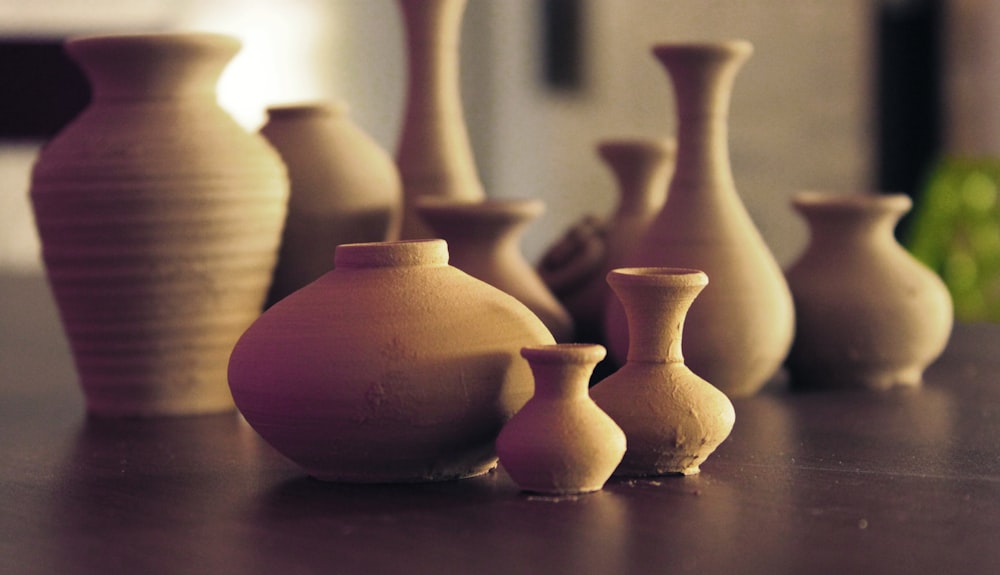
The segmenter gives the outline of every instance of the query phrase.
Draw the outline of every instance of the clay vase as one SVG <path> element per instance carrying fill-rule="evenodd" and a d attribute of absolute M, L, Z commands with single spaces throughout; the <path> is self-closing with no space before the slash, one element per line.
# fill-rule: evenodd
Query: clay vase
<path fill-rule="evenodd" d="M 277 266 L 268 299 L 270 305 L 328 272 L 333 264 L 331 255 L 337 245 L 392 240 L 398 237 L 402 214 L 401 181 L 393 159 L 370 137 L 351 121 L 346 106 L 341 103 L 311 103 L 268 108 L 268 119 L 260 132 L 279 152 L 287 167 L 291 184 L 288 212 Z"/>
<path fill-rule="evenodd" d="M 459 76 L 459 54 L 461 23 L 467 0 L 398 0 L 406 34 L 408 81 L 402 131 L 396 157 L 403 183 L 404 197 L 404 214 L 401 235 L 404 239 L 430 238 L 434 235 L 419 218 L 415 208 L 417 200 L 427 197 L 474 201 L 485 198 L 469 139 L 461 99 Z"/>
<path fill-rule="evenodd" d="M 601 489 L 621 461 L 626 449 L 626 437 L 620 427 L 594 403 L 588 394 L 589 378 L 596 364 L 606 356 L 606 348 L 595 344 L 560 344 L 552 346 L 526 347 L 520 353 L 531 367 L 535 382 L 535 394 L 504 427 L 497 439 L 497 450 L 500 463 L 516 483 L 526 491 L 556 495 L 593 492 Z"/>
<path fill-rule="evenodd" d="M 608 276 L 608 282 L 624 306 L 630 336 L 627 360 L 621 368 L 593 388 L 591 394 L 595 402 L 622 427 L 628 439 L 628 450 L 614 475 L 629 477 L 698 473 L 702 462 L 729 436 L 735 421 L 734 407 L 727 396 L 686 367 L 682 350 L 682 334 L 686 314 L 695 298 L 708 283 L 708 278 L 702 271 L 671 268 L 624 268 L 613 270 Z"/>
<path fill-rule="evenodd" d="M 675 146 L 673 139 L 632 138 L 601 141 L 597 147 L 598 153 L 614 175 L 618 186 L 618 204 L 607 218 L 586 217 L 567 232 L 541 259 L 538 266 L 539 274 L 574 319 L 577 341 L 604 341 L 604 309 L 611 294 L 605 277 L 611 269 L 623 266 L 663 206 L 673 165 Z"/>
<path fill-rule="evenodd" d="M 285 215 L 288 190 L 286 172 L 278 155 L 260 136 L 249 134 L 216 103 L 215 82 L 240 45 L 236 39 L 203 33 L 90 37 L 67 41 L 66 50 L 85 72 L 92 86 L 92 103 L 43 148 L 33 169 L 30 193 L 48 276 L 75 359 L 88 410 L 93 414 L 127 416 L 182 415 L 234 409 L 226 381 L 227 358 L 237 338 L 260 313 L 271 278 Z"/>
<path fill-rule="evenodd" d="M 675 87 L 678 124 L 678 144 L 676 166 L 664 206 L 629 260 L 630 266 L 674 266 L 704 270 L 713 281 L 693 305 L 688 316 L 684 355 L 690 368 L 732 397 L 755 394 L 779 370 L 791 345 L 794 327 L 794 312 L 791 296 L 782 272 L 743 205 L 734 186 L 727 147 L 727 122 L 729 99 L 737 69 L 752 53 L 752 46 L 743 41 L 702 44 L 672 44 L 655 46 L 654 53 L 669 72 Z M 628 349 L 628 333 L 623 310 L 613 298 L 608 301 L 606 332 L 608 346 L 616 360 L 622 362 Z"/>
<path fill-rule="evenodd" d="M 792 204 L 808 223 L 812 237 L 806 251 L 786 272 L 795 301 L 797 321 L 796 338 L 787 362 L 793 387 L 800 389 L 845 388 L 883 389 L 898 385 L 909 386 L 920 384 L 924 369 L 942 353 L 951 334 L 954 307 L 944 282 L 897 243 L 893 231 L 899 219 L 912 207 L 910 197 L 900 194 L 871 195 L 808 192 L 795 195 Z"/>
<path fill-rule="evenodd" d="M 355 482 L 418 482 L 462 478 L 485 473 L 497 465 L 494 442 L 505 422 L 531 397 L 533 386 L 529 367 L 518 357 L 522 347 L 555 343 L 541 321 L 516 299 L 449 265 L 447 243 L 435 240 L 340 245 L 336 249 L 333 270 L 272 306 L 249 328 L 236 345 L 230 361 L 229 380 L 236 403 L 250 425 L 276 449 L 320 480 Z"/>
<path fill-rule="evenodd" d="M 558 342 L 572 342 L 574 332 L 572 318 L 548 289 L 532 266 L 526 261 L 520 248 L 521 237 L 526 227 L 544 212 L 544 202 L 536 199 L 490 199 L 473 203 L 426 199 L 416 205 L 417 212 L 435 235 L 448 243 L 451 265 L 517 298 L 540 318 Z"/>

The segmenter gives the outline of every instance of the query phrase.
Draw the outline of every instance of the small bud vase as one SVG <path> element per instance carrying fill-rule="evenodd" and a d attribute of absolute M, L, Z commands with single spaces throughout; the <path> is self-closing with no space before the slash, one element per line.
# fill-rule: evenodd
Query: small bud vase
<path fill-rule="evenodd" d="M 558 342 L 569 342 L 573 340 L 574 330 L 572 318 L 541 280 L 534 268 L 527 263 L 521 250 L 520 241 L 525 228 L 544 212 L 544 203 L 537 199 L 489 199 L 478 202 L 461 202 L 427 199 L 417 204 L 417 212 L 435 235 L 448 243 L 451 265 L 515 297 L 535 313 L 545 324 Z"/>
<path fill-rule="evenodd" d="M 270 305 L 328 272 L 332 265 L 331 255 L 339 244 L 373 242 L 397 239 L 402 215 L 402 197 L 400 177 L 392 157 L 352 121 L 345 103 L 334 102 L 284 105 L 268 108 L 267 121 L 260 132 L 277 150 L 287 166 L 291 187 L 288 210 L 277 266 L 268 299 Z"/>
<path fill-rule="evenodd" d="M 616 476 L 637 477 L 676 474 L 688 475 L 698 473 L 703 462 L 728 436 L 735 422 L 735 411 L 728 397 L 685 365 L 682 350 L 682 334 L 686 313 L 696 297 L 709 282 L 705 273 L 696 270 L 667 268 L 623 268 L 609 272 L 608 282 L 623 305 L 628 323 L 629 348 L 626 362 L 621 368 L 593 388 L 591 394 L 595 402 L 622 427 L 628 439 L 628 449 L 622 462 L 615 472 Z"/>
<path fill-rule="evenodd" d="M 753 395 L 779 371 L 791 345 L 794 327 L 794 312 L 791 295 L 780 268 L 749 215 L 735 187 L 728 151 L 728 113 L 735 74 L 752 53 L 752 45 L 744 40 L 701 44 L 667 44 L 655 46 L 654 53 L 669 73 L 674 86 L 678 123 L 676 167 L 663 208 L 626 264 L 630 266 L 675 266 L 704 270 L 713 281 L 692 306 L 686 323 L 684 356 L 692 370 L 732 397 Z M 625 315 L 616 299 L 609 298 L 606 329 L 609 352 L 621 364 L 629 348 Z"/>
<path fill-rule="evenodd" d="M 235 38 L 210 34 L 138 34 L 69 39 L 65 50 L 82 68 L 92 87 L 92 103 L 41 150 L 33 169 L 30 194 L 48 276 L 71 347 L 89 413 L 107 416 L 185 415 L 234 410 L 226 379 L 227 359 L 237 338 L 260 313 L 271 280 L 286 210 L 288 183 L 284 165 L 275 150 L 259 135 L 247 133 L 216 101 L 215 82 L 241 45 Z"/>
<path fill-rule="evenodd" d="M 497 440 L 497 450 L 501 465 L 525 491 L 558 495 L 599 491 L 621 461 L 626 449 L 626 437 L 620 427 L 594 403 L 588 394 L 589 378 L 596 364 L 606 356 L 606 349 L 597 344 L 560 344 L 552 346 L 526 347 L 520 353 L 531 367 L 535 382 L 535 394 L 504 427 Z"/>
<path fill-rule="evenodd" d="M 533 387 L 530 369 L 518 356 L 522 347 L 555 343 L 542 322 L 515 298 L 449 265 L 447 243 L 439 239 L 343 245 L 336 247 L 333 270 L 270 307 L 247 330 L 232 351 L 228 377 L 236 404 L 251 426 L 275 448 L 319 480 L 353 482 L 422 482 L 463 478 L 485 473 L 496 466 L 495 440 L 504 424 L 531 396 Z"/>
<path fill-rule="evenodd" d="M 920 384 L 925 368 L 941 354 L 949 339 L 953 321 L 953 305 L 943 281 L 898 244 L 892 231 L 900 218 L 913 205 L 909 197 L 901 194 L 835 194 L 808 192 L 795 195 L 792 205 L 809 223 L 811 238 L 807 249 L 786 273 L 795 300 L 797 320 L 796 337 L 787 363 L 794 389 L 852 388 L 883 389 L 898 385 L 909 386 Z"/>

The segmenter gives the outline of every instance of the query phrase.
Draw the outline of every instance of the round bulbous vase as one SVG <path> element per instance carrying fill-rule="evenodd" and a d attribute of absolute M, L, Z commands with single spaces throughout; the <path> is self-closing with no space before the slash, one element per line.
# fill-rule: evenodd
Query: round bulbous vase
<path fill-rule="evenodd" d="M 697 270 L 671 268 L 620 268 L 609 273 L 608 282 L 624 306 L 630 336 L 627 360 L 620 369 L 596 385 L 591 392 L 594 401 L 622 427 L 628 440 L 628 450 L 614 475 L 626 477 L 639 477 L 675 474 L 688 475 L 698 473 L 701 465 L 729 435 L 735 422 L 734 406 L 728 397 L 685 365 L 682 349 L 682 334 L 686 314 L 695 298 L 708 283 L 708 276 Z"/>
<path fill-rule="evenodd" d="M 405 31 L 408 79 L 404 117 L 396 159 L 403 182 L 404 212 L 401 235 L 403 239 L 433 238 L 433 233 L 420 218 L 415 207 L 418 200 L 428 197 L 467 201 L 476 201 L 485 198 L 468 135 L 460 92 L 459 57 L 461 26 L 467 0 L 398 0 Z"/>
<path fill-rule="evenodd" d="M 675 142 L 671 139 L 624 138 L 604 140 L 597 145 L 597 152 L 616 178 L 618 194 L 618 204 L 606 218 L 587 216 L 575 225 L 543 255 L 538 266 L 540 276 L 570 314 L 574 322 L 577 341 L 604 341 L 604 317 L 607 301 L 611 294 L 605 277 L 610 270 L 624 265 L 663 206 L 673 165 Z"/>
<path fill-rule="evenodd" d="M 339 244 L 377 242 L 397 239 L 402 215 L 402 197 L 400 177 L 392 157 L 350 119 L 346 105 L 337 102 L 283 105 L 269 108 L 267 121 L 260 132 L 277 150 L 286 164 L 291 184 L 288 212 L 277 265 L 268 299 L 270 305 L 328 272 L 332 266 L 331 255 Z"/>
<path fill-rule="evenodd" d="M 461 202 L 426 199 L 416 205 L 418 213 L 435 235 L 448 243 L 451 265 L 515 297 L 535 313 L 547 327 L 559 343 L 573 341 L 574 329 L 572 318 L 543 282 L 535 270 L 525 259 L 520 247 L 521 238 L 526 227 L 544 213 L 544 203 L 537 199 L 489 199 L 478 202 Z"/>
<path fill-rule="evenodd" d="M 559 344 L 551 346 L 527 347 L 520 352 L 531 367 L 535 382 L 535 394 L 504 427 L 497 439 L 497 450 L 500 463 L 516 483 L 526 491 L 558 495 L 592 492 L 601 489 L 621 461 L 626 449 L 626 437 L 620 427 L 594 403 L 588 394 L 589 379 L 595 365 L 606 356 L 606 348 L 595 344 Z"/>
<path fill-rule="evenodd" d="M 627 265 L 684 267 L 704 270 L 713 281 L 692 306 L 687 319 L 684 354 L 688 367 L 732 397 L 753 395 L 778 372 L 791 346 L 794 329 L 794 311 L 791 295 L 782 272 L 741 201 L 734 184 L 730 165 L 727 137 L 728 108 L 735 74 L 753 50 L 748 42 L 734 41 L 717 43 L 657 45 L 653 52 L 669 73 L 674 85 L 678 123 L 676 167 L 663 208 L 629 259 Z M 623 309 L 614 298 L 609 298 L 605 325 L 606 342 L 613 357 L 621 364 L 628 350 L 628 330 Z"/>
<path fill-rule="evenodd" d="M 879 389 L 920 384 L 925 368 L 941 354 L 949 339 L 953 323 L 953 305 L 943 281 L 898 244 L 892 232 L 900 217 L 912 207 L 910 197 L 900 194 L 871 195 L 804 192 L 793 197 L 793 207 L 806 219 L 812 235 L 807 249 L 786 273 L 795 300 L 797 321 L 796 338 L 787 362 L 793 388 L 799 389 Z"/>
<path fill-rule="evenodd" d="M 260 136 L 248 133 L 216 103 L 215 81 L 241 45 L 231 37 L 207 34 L 156 34 L 76 38 L 65 43 L 69 56 L 81 66 L 92 87 L 92 100 L 86 109 L 43 147 L 32 170 L 30 194 L 48 277 L 70 344 L 90 414 L 125 416 L 186 415 L 235 409 L 226 382 L 227 358 L 238 337 L 260 313 L 271 278 L 285 215 L 288 190 L 286 171 L 277 153 Z"/>
<path fill-rule="evenodd" d="M 235 402 L 248 422 L 267 442 L 319 480 L 352 482 L 422 482 L 470 477 L 490 471 L 497 463 L 494 442 L 503 425 L 531 396 L 533 387 L 530 369 L 519 357 L 521 347 L 555 343 L 541 321 L 516 299 L 448 264 L 448 246 L 443 240 L 430 240 L 338 245 L 333 270 L 267 309 L 240 339 L 230 359 L 229 379 Z"/>

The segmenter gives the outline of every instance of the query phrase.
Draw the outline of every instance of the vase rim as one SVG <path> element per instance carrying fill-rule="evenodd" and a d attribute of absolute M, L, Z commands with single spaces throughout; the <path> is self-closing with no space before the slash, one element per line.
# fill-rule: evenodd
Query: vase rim
<path fill-rule="evenodd" d="M 732 55 L 748 57 L 754 52 L 754 46 L 750 41 L 741 39 L 715 40 L 676 41 L 655 43 L 652 48 L 654 55 L 675 54 L 705 54 Z"/>
<path fill-rule="evenodd" d="M 660 157 L 668 157 L 676 153 L 676 139 L 672 137 L 613 137 L 599 140 L 595 148 L 602 157 L 625 155 L 654 155 Z"/>
<path fill-rule="evenodd" d="M 625 282 L 633 284 L 685 287 L 704 286 L 710 282 L 706 273 L 700 270 L 690 268 L 670 267 L 628 267 L 612 269 L 606 277 L 609 282 Z"/>
<path fill-rule="evenodd" d="M 334 269 L 387 268 L 442 266 L 448 265 L 449 254 L 446 241 L 442 239 L 419 239 L 390 241 L 343 244 L 336 246 L 334 256 Z"/>
<path fill-rule="evenodd" d="M 349 113 L 349 107 L 345 100 L 336 99 L 328 101 L 312 101 L 290 102 L 281 104 L 277 104 L 267 107 L 266 112 L 269 118 L 282 119 L 292 119 L 300 117 L 327 116 L 332 116 L 345 115 Z"/>
<path fill-rule="evenodd" d="M 469 201 L 435 197 L 428 197 L 418 200 L 415 205 L 417 209 L 423 216 L 454 217 L 463 219 L 470 218 L 494 220 L 511 220 L 532 219 L 538 217 L 544 213 L 545 207 L 544 201 L 538 198 L 487 198 L 480 200 Z"/>
<path fill-rule="evenodd" d="M 846 193 L 812 190 L 796 192 L 791 199 L 792 205 L 799 210 L 837 212 L 880 211 L 904 213 L 912 208 L 912 200 L 908 195 L 901 193 Z"/>
<path fill-rule="evenodd" d="M 224 47 L 236 51 L 242 46 L 242 42 L 236 37 L 232 35 L 212 32 L 160 32 L 80 35 L 68 38 L 65 42 L 66 47 L 86 47 L 98 45 L 110 46 L 121 45 L 164 45 L 175 44 L 202 45 L 208 47 Z"/>
<path fill-rule="evenodd" d="M 596 364 L 605 358 L 607 354 L 606 348 L 600 344 L 590 343 L 558 343 L 552 344 L 523 347 L 520 352 L 522 357 L 531 362 L 540 363 L 562 363 L 585 364 Z"/>

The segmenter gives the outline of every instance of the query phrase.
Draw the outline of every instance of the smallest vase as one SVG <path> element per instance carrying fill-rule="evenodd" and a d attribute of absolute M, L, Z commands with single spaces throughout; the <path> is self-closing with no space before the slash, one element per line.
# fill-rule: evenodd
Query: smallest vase
<path fill-rule="evenodd" d="M 503 428 L 497 440 L 497 452 L 501 463 L 516 483 L 526 491 L 551 494 L 585 493 L 600 490 L 621 461 L 626 449 L 626 437 L 621 428 L 595 404 L 588 394 L 589 378 L 596 364 L 606 356 L 606 348 L 596 344 L 557 344 L 522 348 L 521 355 L 528 361 L 535 379 L 535 394 Z"/>
<path fill-rule="evenodd" d="M 953 321 L 953 304 L 942 280 L 907 252 L 894 238 L 893 230 L 900 217 L 913 205 L 909 197 L 901 194 L 838 194 L 806 192 L 795 195 L 792 206 L 808 221 L 811 236 L 808 248 L 787 271 L 787 277 L 796 307 L 796 338 L 787 362 L 793 387 L 800 389 L 837 388 L 883 389 L 898 385 L 918 385 L 925 368 L 943 352 L 949 338 Z"/>
<path fill-rule="evenodd" d="M 627 361 L 618 371 L 596 385 L 592 392 L 595 402 L 620 425 L 628 437 L 629 449 L 614 475 L 636 477 L 675 474 L 688 475 L 698 473 L 702 462 L 727 438 L 735 422 L 735 411 L 728 396 L 687 368 L 682 353 L 682 332 L 686 314 L 695 298 L 708 283 L 708 275 L 698 270 L 671 268 L 621 268 L 609 272 L 608 281 L 624 308 L 629 338 Z"/>

